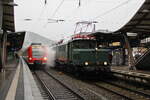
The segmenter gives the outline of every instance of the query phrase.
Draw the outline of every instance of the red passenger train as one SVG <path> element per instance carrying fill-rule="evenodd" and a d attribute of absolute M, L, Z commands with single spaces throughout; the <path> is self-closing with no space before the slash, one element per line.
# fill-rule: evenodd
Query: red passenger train
<path fill-rule="evenodd" d="M 40 44 L 36 43 L 32 43 L 27 49 L 24 54 L 24 57 L 26 61 L 29 65 L 46 65 L 48 58 L 47 59 L 48 55 L 48 50 L 47 46 L 44 46 Z"/>

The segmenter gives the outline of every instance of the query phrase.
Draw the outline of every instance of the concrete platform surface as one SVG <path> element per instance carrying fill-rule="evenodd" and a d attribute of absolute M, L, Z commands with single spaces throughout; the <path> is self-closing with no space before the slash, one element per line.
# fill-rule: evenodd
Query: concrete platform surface
<path fill-rule="evenodd" d="M 131 72 L 145 74 L 150 75 L 150 71 L 146 70 L 148 71 L 144 70 L 131 70 L 130 71 L 129 66 L 112 66 L 111 69 L 114 70 L 126 71 Z"/>
<path fill-rule="evenodd" d="M 3 98 L 0 98 L 0 100 L 43 100 L 42 95 L 41 97 L 40 91 L 37 86 L 35 81 L 30 70 L 29 70 L 28 66 L 21 57 L 19 60 L 19 63 L 16 70 L 15 69 L 14 76 L 13 75 L 12 80 L 9 87 L 7 92 Z"/>
<path fill-rule="evenodd" d="M 5 83 L 4 82 L 9 80 L 9 78 L 12 74 L 13 73 L 15 72 L 17 67 L 18 61 L 15 59 L 11 60 L 13 59 L 9 60 L 8 60 L 5 67 L 0 73 L 0 89 L 4 86 L 1 86 Z"/>

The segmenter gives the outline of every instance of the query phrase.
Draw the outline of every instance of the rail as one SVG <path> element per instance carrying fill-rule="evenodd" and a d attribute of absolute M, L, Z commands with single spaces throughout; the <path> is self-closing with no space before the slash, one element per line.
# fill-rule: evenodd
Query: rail
<path fill-rule="evenodd" d="M 66 85 L 56 78 L 50 73 L 46 71 L 43 71 L 46 73 L 55 80 L 59 83 L 64 87 L 66 88 L 79 98 L 80 100 L 84 100 L 85 99 L 78 94 L 68 87 Z"/>
<path fill-rule="evenodd" d="M 71 89 L 64 84 L 52 75 L 50 75 L 52 74 L 46 71 L 39 71 L 37 72 L 36 70 L 35 74 L 36 72 L 37 77 L 40 81 L 43 86 L 48 93 L 50 98 L 53 100 L 64 99 L 72 99 L 83 100 L 85 99 Z M 43 77 L 42 75 L 43 73 Z"/>
<path fill-rule="evenodd" d="M 105 90 L 120 96 L 126 99 L 131 100 L 135 100 L 130 98 L 132 97 L 126 96 L 125 95 L 120 93 L 120 92 L 115 91 L 105 86 L 95 83 L 94 85 L 99 88 L 101 88 Z"/>
<path fill-rule="evenodd" d="M 150 98 L 150 96 L 149 92 L 140 91 L 132 88 L 130 87 L 124 86 L 121 84 L 114 83 L 110 81 L 104 81 L 106 80 L 103 81 L 94 83 L 94 85 L 100 88 L 102 88 L 106 90 L 122 97 L 126 99 L 133 100 L 139 100 L 143 99 L 144 100 Z"/>
<path fill-rule="evenodd" d="M 55 96 L 54 96 L 47 86 L 44 81 L 43 82 L 35 71 L 35 76 L 36 76 L 38 80 L 41 84 L 43 88 L 46 92 L 48 95 L 49 99 L 54 100 L 56 100 Z"/>

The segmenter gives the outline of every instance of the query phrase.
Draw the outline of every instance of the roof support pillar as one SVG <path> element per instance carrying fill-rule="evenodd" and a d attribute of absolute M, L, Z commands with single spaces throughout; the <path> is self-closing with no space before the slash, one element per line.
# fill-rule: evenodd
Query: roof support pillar
<path fill-rule="evenodd" d="M 127 35 L 127 33 L 123 33 L 123 34 L 125 41 L 125 45 L 128 51 L 128 61 L 130 69 L 133 69 L 131 70 L 136 69 L 135 66 L 135 60 L 132 53 L 132 49 L 130 44 L 129 39 Z"/>
<path fill-rule="evenodd" d="M 122 57 L 123 55 L 122 61 L 122 65 L 125 65 L 126 63 L 126 56 L 125 51 L 125 47 L 123 45 L 122 50 Z"/>
<path fill-rule="evenodd" d="M 2 70 L 4 70 L 6 66 L 6 65 L 7 53 L 6 55 L 7 51 L 6 52 L 7 48 L 7 44 L 6 46 L 7 42 L 7 31 L 4 30 L 3 32 L 2 39 L 2 49 L 1 56 L 2 66 Z"/>

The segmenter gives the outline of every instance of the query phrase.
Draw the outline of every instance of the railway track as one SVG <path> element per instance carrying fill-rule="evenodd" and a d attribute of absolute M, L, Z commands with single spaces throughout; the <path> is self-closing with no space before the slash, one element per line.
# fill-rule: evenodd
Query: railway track
<path fill-rule="evenodd" d="M 102 82 L 97 82 L 93 84 L 99 88 L 101 88 L 107 91 L 111 92 L 124 98 L 130 100 L 150 100 L 150 93 L 148 93 L 140 91 L 130 88 L 126 87 L 122 85 L 107 81 L 100 81 Z"/>
<path fill-rule="evenodd" d="M 45 90 L 46 91 L 48 95 L 50 100 L 84 100 L 81 96 L 76 93 L 69 88 L 54 77 L 49 73 L 45 71 L 36 71 L 35 74 L 37 78 L 42 85 Z"/>
<path fill-rule="evenodd" d="M 33 76 L 39 89 L 42 96 L 44 100 L 48 100 L 52 98 L 51 97 L 46 89 L 46 87 L 45 86 L 41 84 L 41 82 L 35 74 L 33 72 Z"/>

